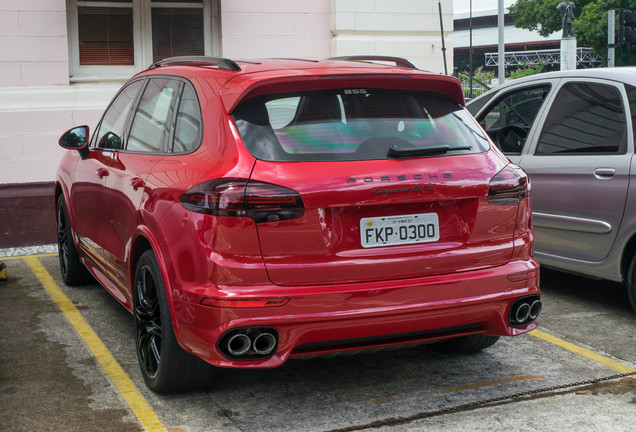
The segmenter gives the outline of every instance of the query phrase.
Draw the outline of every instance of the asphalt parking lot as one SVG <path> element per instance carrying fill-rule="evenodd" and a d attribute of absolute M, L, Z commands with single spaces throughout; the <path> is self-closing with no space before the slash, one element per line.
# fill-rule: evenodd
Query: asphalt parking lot
<path fill-rule="evenodd" d="M 625 291 L 618 284 L 581 278 L 552 271 L 542 271 L 543 310 L 539 330 L 516 338 L 505 338 L 483 353 L 467 356 L 443 356 L 424 346 L 350 356 L 289 361 L 284 367 L 271 370 L 220 370 L 213 386 L 206 390 L 161 397 L 149 391 L 142 380 L 135 356 L 131 316 L 98 284 L 69 288 L 62 284 L 55 255 L 20 257 L 0 258 L 8 267 L 8 280 L 0 283 L 0 431 L 66 430 L 135 431 L 141 430 L 196 431 L 310 431 L 359 430 L 405 431 L 428 430 L 516 431 L 573 430 L 633 431 L 636 423 L 636 376 L 612 376 L 636 372 L 636 315 L 630 309 Z"/>

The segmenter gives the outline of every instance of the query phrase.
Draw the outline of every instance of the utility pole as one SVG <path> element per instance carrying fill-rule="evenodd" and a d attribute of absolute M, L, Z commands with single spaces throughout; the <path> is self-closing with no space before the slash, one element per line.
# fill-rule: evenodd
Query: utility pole
<path fill-rule="evenodd" d="M 504 4 L 503 0 L 499 0 L 498 3 L 498 75 L 499 85 L 504 84 L 505 80 L 505 54 L 504 31 Z"/>
<path fill-rule="evenodd" d="M 447 62 L 446 55 L 445 38 L 444 33 L 443 20 L 442 9 L 441 0 L 438 1 L 439 13 L 440 24 L 442 43 L 442 49 L 444 64 L 444 70 L 446 75 L 448 75 Z"/>
<path fill-rule="evenodd" d="M 469 45 L 470 49 L 469 56 L 469 73 L 470 77 L 469 82 L 470 88 L 469 93 L 469 97 L 472 101 L 473 95 L 473 76 L 474 72 L 473 57 L 473 40 L 472 35 L 473 37 L 472 16 L 472 0 L 470 0 L 469 5 Z"/>
<path fill-rule="evenodd" d="M 615 67 L 615 10 L 609 10 L 608 13 L 608 67 Z"/>

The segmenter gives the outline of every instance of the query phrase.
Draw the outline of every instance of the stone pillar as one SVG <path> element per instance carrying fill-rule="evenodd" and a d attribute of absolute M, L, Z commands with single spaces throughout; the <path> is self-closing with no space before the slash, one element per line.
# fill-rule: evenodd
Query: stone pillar
<path fill-rule="evenodd" d="M 576 50 L 577 46 L 577 42 L 576 37 L 565 37 L 561 39 L 561 70 L 575 70 L 577 65 L 577 54 Z"/>

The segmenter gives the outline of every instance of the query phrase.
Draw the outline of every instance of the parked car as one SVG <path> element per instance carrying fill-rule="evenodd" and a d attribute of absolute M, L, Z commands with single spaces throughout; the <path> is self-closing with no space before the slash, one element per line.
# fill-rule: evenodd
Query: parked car
<path fill-rule="evenodd" d="M 492 145 L 466 109 L 458 80 L 418 70 L 402 59 L 392 59 L 397 66 L 369 63 L 377 58 L 359 57 L 318 61 L 274 59 L 248 62 L 206 57 L 164 59 L 131 79 L 114 98 L 91 137 L 87 126 L 72 128 L 59 141 L 67 149 L 57 173 L 57 221 L 62 279 L 69 285 L 85 283 L 87 271 L 133 314 L 138 358 L 143 377 L 152 390 L 165 393 L 206 381 L 215 366 L 233 368 L 268 368 L 282 365 L 288 358 L 428 342 L 442 352 L 471 352 L 488 348 L 502 335 L 515 336 L 534 329 L 541 308 L 537 263 L 534 259 L 528 177 Z"/>
<path fill-rule="evenodd" d="M 533 212 L 532 220 L 536 235 L 536 257 L 543 266 L 592 277 L 625 282 L 632 307 L 636 310 L 636 187 L 632 182 L 636 112 L 636 68 L 604 68 L 546 73 L 514 80 L 492 90 L 469 103 L 467 107 L 495 143 L 512 162 L 522 167 L 532 180 Z"/>

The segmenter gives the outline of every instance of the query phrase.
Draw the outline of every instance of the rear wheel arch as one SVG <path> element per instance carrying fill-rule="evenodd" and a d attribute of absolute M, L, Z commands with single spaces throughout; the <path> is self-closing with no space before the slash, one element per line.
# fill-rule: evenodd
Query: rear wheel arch
<path fill-rule="evenodd" d="M 620 269 L 622 278 L 625 283 L 628 283 L 629 272 L 632 261 L 636 258 L 636 232 L 631 234 L 631 236 L 625 244 L 621 258 L 621 265 Z"/>
<path fill-rule="evenodd" d="M 172 325 L 175 336 L 180 346 L 188 352 L 191 351 L 183 341 L 180 334 L 178 319 L 177 321 L 173 301 L 172 290 L 165 261 L 154 235 L 145 227 L 140 227 L 138 235 L 134 238 L 131 254 L 132 259 L 129 267 L 130 271 L 130 280 L 135 281 L 136 271 L 137 265 L 141 257 L 146 251 L 151 250 L 155 257 L 160 270 L 166 297 L 168 302 L 170 315 L 172 318 Z M 133 281 L 131 288 L 131 297 L 136 295 L 136 288 Z"/>
<path fill-rule="evenodd" d="M 636 234 L 634 234 L 627 243 L 624 249 L 621 262 L 621 272 L 627 291 L 630 303 L 635 313 L 636 311 Z"/>

